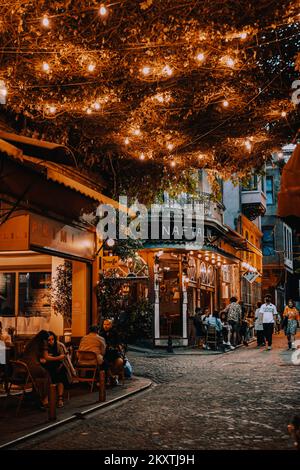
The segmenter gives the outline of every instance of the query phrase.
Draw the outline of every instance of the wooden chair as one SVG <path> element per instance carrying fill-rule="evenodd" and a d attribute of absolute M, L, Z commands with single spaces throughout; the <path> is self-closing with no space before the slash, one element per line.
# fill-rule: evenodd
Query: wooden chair
<path fill-rule="evenodd" d="M 30 392 L 33 390 L 37 391 L 38 390 L 35 384 L 35 382 L 30 372 L 26 363 L 19 360 L 11 360 L 10 363 L 12 370 L 11 376 L 8 379 L 7 396 L 5 406 L 6 409 L 7 401 L 11 395 L 11 389 L 13 385 L 15 390 L 22 392 L 19 395 L 19 403 L 16 412 L 16 416 L 18 416 L 26 392 Z"/>
<path fill-rule="evenodd" d="M 211 325 L 207 327 L 206 338 L 206 345 L 216 350 L 218 345 L 218 340 L 217 331 L 215 327 Z"/>
<path fill-rule="evenodd" d="M 97 360 L 97 353 L 90 351 L 83 351 L 79 350 L 76 352 L 77 360 L 75 365 L 75 369 L 77 373 L 76 381 L 81 382 L 85 382 L 90 383 L 91 388 L 91 392 L 93 391 L 94 383 L 97 382 L 100 367 Z M 93 377 L 87 377 L 86 373 L 90 373 Z M 85 374 L 83 378 L 81 374 Z"/>

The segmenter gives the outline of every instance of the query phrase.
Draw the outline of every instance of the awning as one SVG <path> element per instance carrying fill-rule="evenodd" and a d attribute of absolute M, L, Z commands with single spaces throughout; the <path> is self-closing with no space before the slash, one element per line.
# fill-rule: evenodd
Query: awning
<path fill-rule="evenodd" d="M 277 215 L 282 218 L 287 219 L 288 223 L 291 222 L 298 229 L 300 229 L 300 146 L 298 143 L 289 161 L 285 165 L 282 172 L 280 192 L 278 194 L 278 206 Z"/>
<path fill-rule="evenodd" d="M 15 134 L 6 132 L 0 130 L 0 139 L 11 144 L 15 147 L 20 150 L 26 155 L 38 158 L 41 160 L 46 160 L 66 165 L 70 165 L 77 166 L 76 162 L 73 156 L 67 147 L 56 143 L 34 139 L 20 135 Z"/>
<path fill-rule="evenodd" d="M 22 160 L 23 154 L 22 150 L 21 150 L 7 142 L 1 139 L 0 140 L 0 152 L 12 157 L 15 158 Z"/>

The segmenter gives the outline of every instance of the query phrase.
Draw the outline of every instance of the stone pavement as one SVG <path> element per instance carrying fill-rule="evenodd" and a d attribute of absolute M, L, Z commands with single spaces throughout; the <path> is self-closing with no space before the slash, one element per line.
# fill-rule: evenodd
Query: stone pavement
<path fill-rule="evenodd" d="M 131 379 L 125 379 L 124 386 L 122 385 L 107 388 L 106 393 L 106 401 L 101 403 L 98 401 L 99 395 L 97 387 L 95 392 L 90 393 L 88 384 L 75 384 L 70 391 L 70 395 L 69 400 L 65 400 L 64 407 L 57 409 L 57 419 L 54 423 L 56 425 L 66 420 L 71 420 L 74 415 L 80 413 L 85 413 L 92 408 L 100 405 L 103 408 L 118 401 L 148 388 L 151 384 L 151 380 L 138 377 L 134 377 Z M 4 395 L 0 396 L 0 447 L 6 443 L 12 441 L 30 433 L 38 431 L 50 425 L 48 418 L 48 413 L 38 410 L 33 402 L 26 399 L 22 405 L 19 416 L 15 416 L 16 407 L 18 402 L 17 397 L 10 397 L 5 406 L 6 399 Z"/>
<path fill-rule="evenodd" d="M 291 363 L 291 353 L 286 351 L 286 338 L 282 336 L 274 336 L 274 347 L 272 351 L 257 349 L 254 344 L 223 355 L 169 355 L 168 357 L 150 356 L 136 352 L 129 353 L 129 357 L 134 367 L 135 374 L 147 377 L 156 382 L 149 390 L 115 406 L 89 416 L 88 419 L 68 425 L 49 436 L 45 436 L 17 447 L 24 449 L 101 449 L 128 450 L 135 449 L 162 450 L 210 450 L 223 449 L 230 450 L 241 449 L 276 450 L 293 449 L 293 443 L 287 432 L 287 425 L 296 412 L 300 414 L 300 368 Z"/>

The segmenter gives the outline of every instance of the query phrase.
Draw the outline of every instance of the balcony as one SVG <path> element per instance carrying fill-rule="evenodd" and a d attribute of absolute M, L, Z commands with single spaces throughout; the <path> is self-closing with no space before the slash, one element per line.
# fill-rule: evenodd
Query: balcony
<path fill-rule="evenodd" d="M 210 193 L 202 192 L 198 191 L 195 195 L 184 194 L 175 199 L 166 198 L 162 204 L 166 207 L 172 207 L 177 204 L 184 206 L 185 204 L 189 204 L 195 206 L 198 204 L 204 204 L 204 221 L 214 221 L 222 225 L 223 225 L 223 217 L 224 207 L 222 203 L 212 199 L 212 195 Z"/>
<path fill-rule="evenodd" d="M 253 220 L 260 216 L 264 215 L 266 211 L 266 197 L 264 193 L 260 189 L 256 189 L 252 190 L 242 189 L 241 196 L 242 211 L 248 219 Z"/>

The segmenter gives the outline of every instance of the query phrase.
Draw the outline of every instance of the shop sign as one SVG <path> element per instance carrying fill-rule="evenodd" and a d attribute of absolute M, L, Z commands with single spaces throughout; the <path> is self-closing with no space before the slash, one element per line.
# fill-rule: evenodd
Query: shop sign
<path fill-rule="evenodd" d="M 0 226 L 0 251 L 25 251 L 29 249 L 29 215 L 23 215 L 21 216 L 13 217 L 9 219 Z"/>
<path fill-rule="evenodd" d="M 40 248 L 58 253 L 82 258 L 91 260 L 94 258 L 95 242 L 95 237 L 93 233 L 75 228 L 53 220 L 48 219 L 44 217 L 31 214 L 30 217 L 30 222 L 29 235 L 30 247 L 35 248 Z"/>
<path fill-rule="evenodd" d="M 104 271 L 112 269 L 117 269 L 119 264 L 119 260 L 118 256 L 104 256 L 103 259 L 103 269 Z"/>
<path fill-rule="evenodd" d="M 255 272 L 248 272 L 243 275 L 243 276 L 248 282 L 252 284 L 259 276 L 259 273 Z"/>

